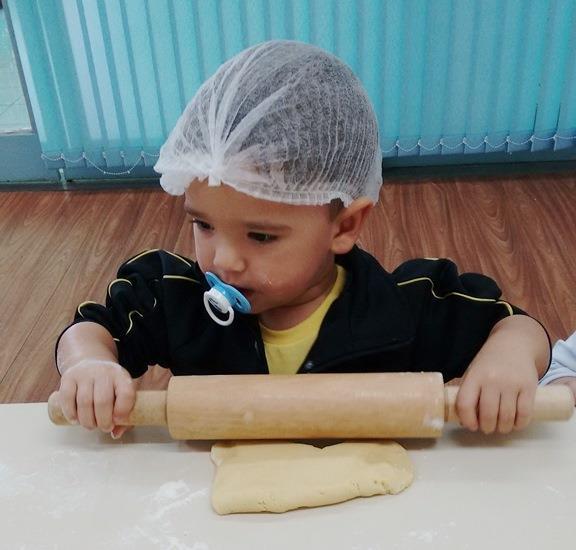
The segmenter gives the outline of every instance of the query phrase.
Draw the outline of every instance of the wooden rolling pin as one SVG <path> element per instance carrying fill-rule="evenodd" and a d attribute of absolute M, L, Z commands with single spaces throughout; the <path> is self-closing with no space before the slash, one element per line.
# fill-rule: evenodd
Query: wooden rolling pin
<path fill-rule="evenodd" d="M 440 436 L 445 422 L 459 422 L 454 406 L 458 387 L 445 387 L 441 373 L 365 373 L 361 374 L 316 374 L 303 376 L 285 375 L 247 375 L 179 376 L 171 378 L 167 391 L 140 391 L 126 425 L 167 425 L 173 439 L 300 439 L 393 438 L 435 438 Z M 536 393 L 534 420 L 568 420 L 575 410 L 572 393 L 567 386 L 540 387 Z M 49 417 L 55 424 L 68 425 L 59 405 L 57 393 L 52 393 L 48 403 Z"/>

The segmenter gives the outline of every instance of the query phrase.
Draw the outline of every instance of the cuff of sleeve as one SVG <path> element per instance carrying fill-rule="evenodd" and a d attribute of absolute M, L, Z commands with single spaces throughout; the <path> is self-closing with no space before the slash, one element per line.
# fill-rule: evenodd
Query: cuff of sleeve
<path fill-rule="evenodd" d="M 553 368 L 546 373 L 539 382 L 539 385 L 546 385 L 560 378 L 572 377 L 576 379 L 576 372 L 572 370 L 561 366 L 556 367 L 558 368 Z"/>

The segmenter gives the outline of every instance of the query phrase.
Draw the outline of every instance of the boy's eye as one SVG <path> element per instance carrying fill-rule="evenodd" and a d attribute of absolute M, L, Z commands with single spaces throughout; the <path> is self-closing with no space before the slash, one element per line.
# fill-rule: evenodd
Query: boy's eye
<path fill-rule="evenodd" d="M 250 239 L 251 239 L 261 243 L 267 243 L 275 241 L 277 238 L 277 236 L 265 233 L 251 232 L 247 234 Z"/>
<path fill-rule="evenodd" d="M 207 223 L 201 220 L 193 218 L 190 222 L 196 225 L 202 230 L 207 231 L 212 229 L 212 227 Z"/>

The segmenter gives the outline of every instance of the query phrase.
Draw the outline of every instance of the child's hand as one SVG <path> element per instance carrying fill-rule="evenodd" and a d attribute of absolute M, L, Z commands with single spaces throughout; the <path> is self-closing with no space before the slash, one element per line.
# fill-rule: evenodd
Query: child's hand
<path fill-rule="evenodd" d="M 570 377 L 565 377 L 559 378 L 549 383 L 552 384 L 562 384 L 568 386 L 571 390 L 573 394 L 576 405 L 576 377 L 574 377 L 568 376 Z"/>
<path fill-rule="evenodd" d="M 125 426 L 116 426 L 117 422 L 125 421 L 134 406 L 136 395 L 135 386 L 129 373 L 118 364 L 111 361 L 85 359 L 69 367 L 62 376 L 59 394 L 59 399 L 64 415 L 70 422 L 77 423 L 88 429 L 93 429 L 97 427 L 104 432 L 109 433 L 115 438 L 119 437 L 129 428 Z"/>
<path fill-rule="evenodd" d="M 530 317 L 522 315 L 514 315 L 501 320 L 495 325 L 486 341 L 464 374 L 461 386 L 456 399 L 456 410 L 463 426 L 473 431 L 480 429 L 485 433 L 499 432 L 508 433 L 514 429 L 522 429 L 530 423 L 534 408 L 534 401 L 539 375 L 544 374 L 549 358 L 548 338 L 542 326 Z"/>
<path fill-rule="evenodd" d="M 497 431 L 501 433 L 508 433 L 515 429 L 522 429 L 528 425 L 532 417 L 538 377 L 534 363 L 523 356 L 515 360 L 481 351 L 466 371 L 456 401 L 456 409 L 462 425 L 473 431 L 480 429 L 487 434 Z"/>

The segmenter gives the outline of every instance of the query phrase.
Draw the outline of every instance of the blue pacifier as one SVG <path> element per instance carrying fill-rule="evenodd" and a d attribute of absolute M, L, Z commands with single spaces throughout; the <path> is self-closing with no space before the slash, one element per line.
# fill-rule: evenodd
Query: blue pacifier
<path fill-rule="evenodd" d="M 250 303 L 238 290 L 222 281 L 214 274 L 206 271 L 205 276 L 211 288 L 204 293 L 204 305 L 210 317 L 217 323 L 223 326 L 230 325 L 234 318 L 234 310 L 238 311 L 242 313 L 250 313 L 251 309 Z M 228 314 L 228 318 L 224 319 L 217 316 L 214 312 L 213 307 L 219 312 L 223 314 Z"/>

